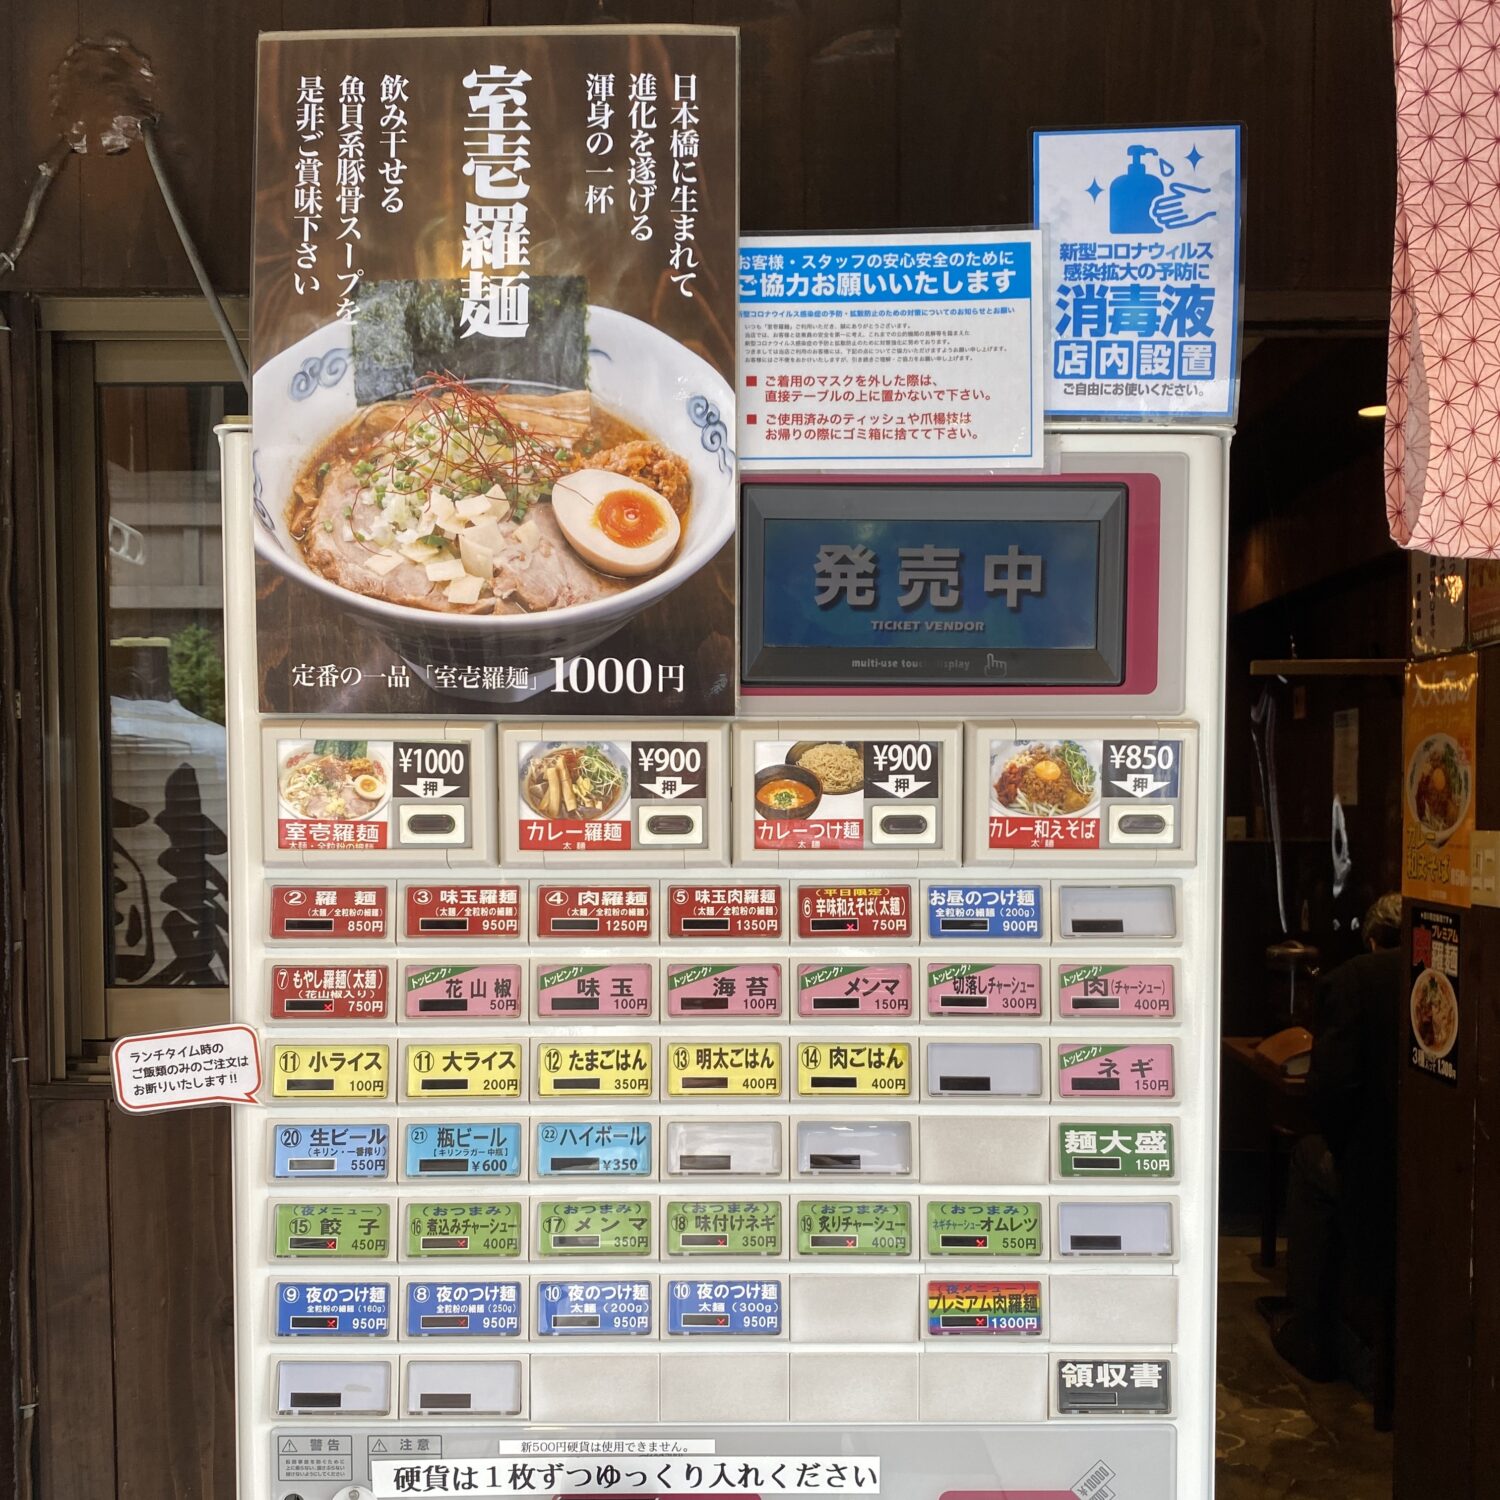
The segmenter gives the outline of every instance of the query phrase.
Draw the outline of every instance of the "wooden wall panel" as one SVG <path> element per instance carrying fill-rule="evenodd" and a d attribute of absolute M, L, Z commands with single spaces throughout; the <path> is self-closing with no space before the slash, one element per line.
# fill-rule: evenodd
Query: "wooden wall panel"
<path fill-rule="evenodd" d="M 801 226 L 810 230 L 899 227 L 902 223 L 899 47 L 899 6 L 892 4 L 885 7 L 861 6 L 866 24 L 853 29 L 822 27 L 806 69 L 803 139 L 811 144 L 805 166 L 805 204 Z M 827 9 L 848 12 L 853 8 L 847 4 Z"/>
<path fill-rule="evenodd" d="M 152 1118 L 130 1118 L 111 1108 L 108 1116 L 110 1241 L 112 1257 L 117 1495 L 120 1500 L 158 1500 L 167 1492 L 176 1500 L 216 1500 L 234 1494 L 233 1268 L 228 1108 L 207 1108 Z M 171 1476 L 170 1490 L 163 1484 L 164 1468 Z"/>
<path fill-rule="evenodd" d="M 1029 131 L 1062 125 L 1238 119 L 1247 124 L 1249 312 L 1254 319 L 1380 317 L 1388 271 L 1395 154 L 1388 8 L 1377 0 L 1118 0 L 1107 7 L 1090 0 L 664 0 L 253 0 L 229 7 L 179 0 L 81 0 L 76 14 L 49 4 L 10 5 L 0 17 L 0 83 L 10 84 L 0 138 L 0 236 L 18 220 L 32 164 L 51 133 L 45 82 L 74 35 L 124 34 L 149 55 L 159 78 L 163 144 L 187 219 L 221 290 L 244 291 L 248 278 L 255 33 L 259 28 L 687 22 L 738 24 L 743 32 L 742 224 L 755 229 L 1022 223 L 1030 216 Z M 19 289 L 193 290 L 140 147 L 121 156 L 70 161 L 14 284 Z"/>
<path fill-rule="evenodd" d="M 76 36 L 76 16 L 71 9 L 62 5 L 14 3 L 0 7 L 0 81 L 4 102 L 0 109 L 0 248 L 7 251 L 18 228 L 37 164 L 47 157 L 59 139 L 50 104 L 49 78 Z M 80 284 L 80 236 L 83 209 L 80 176 L 69 167 L 53 184 L 30 241 L 19 277 L 0 278 L 9 288 L 72 288 Z"/>
<path fill-rule="evenodd" d="M 33 1111 L 33 1163 L 35 1215 L 35 1305 L 38 1334 L 38 1500 L 107 1500 L 116 1494 L 115 1437 L 106 1115 L 109 1106 L 101 1094 L 39 1100 Z"/>

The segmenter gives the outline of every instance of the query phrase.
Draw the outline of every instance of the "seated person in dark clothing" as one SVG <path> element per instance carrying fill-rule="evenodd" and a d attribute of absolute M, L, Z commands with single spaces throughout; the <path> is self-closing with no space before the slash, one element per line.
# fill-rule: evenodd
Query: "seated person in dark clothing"
<path fill-rule="evenodd" d="M 1396 1114 L 1404 972 L 1400 950 L 1401 906 L 1399 895 L 1387 894 L 1374 903 L 1364 917 L 1363 936 L 1368 950 L 1338 966 L 1321 979 L 1315 1013 L 1313 1050 L 1308 1080 L 1309 1098 L 1320 1132 L 1302 1137 L 1292 1152 L 1287 1201 L 1287 1296 L 1260 1299 L 1257 1305 L 1270 1322 L 1273 1343 L 1280 1355 L 1310 1380 L 1332 1380 L 1339 1375 L 1339 1285 L 1342 1249 L 1358 1257 L 1358 1275 L 1368 1293 L 1388 1297 L 1394 1273 Z"/>

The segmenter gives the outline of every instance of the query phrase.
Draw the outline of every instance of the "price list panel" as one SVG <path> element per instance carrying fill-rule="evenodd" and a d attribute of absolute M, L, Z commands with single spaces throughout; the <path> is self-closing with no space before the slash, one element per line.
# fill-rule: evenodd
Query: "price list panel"
<path fill-rule="evenodd" d="M 737 1421 L 746 1402 L 789 1422 L 1133 1419 L 1172 1415 L 1184 1246 L 1182 1100 L 1195 1086 L 1183 1028 L 1203 1003 L 1184 920 L 1192 895 L 1194 725 L 1102 736 L 1085 725 L 925 725 L 887 736 L 855 722 L 793 739 L 779 725 L 510 728 L 463 740 L 465 826 L 487 861 L 436 873 L 374 863 L 358 840 L 320 851 L 317 875 L 266 868 L 254 1001 L 242 1007 L 267 1040 L 267 1118 L 246 1120 L 250 1221 L 265 1225 L 253 1278 L 267 1306 L 262 1369 L 288 1433 L 329 1414 L 437 1425 L 465 1418 L 572 1423 L 580 1415 L 579 1358 L 618 1377 L 590 1388 L 586 1413 L 597 1422 Z M 333 745 L 399 768 L 401 747 L 443 743 L 439 726 L 408 725 L 387 741 L 305 721 L 295 728 L 328 764 Z M 1082 800 L 1078 845 L 1017 836 L 994 869 L 1002 795 L 1051 826 L 1046 798 Z M 1172 843 L 1120 844 L 1114 807 L 1167 807 Z M 281 824 L 287 733 L 268 729 L 259 743 L 278 758 L 275 821 Z M 820 784 L 801 810 L 778 806 L 780 782 Z M 931 842 L 891 840 L 893 818 L 922 818 Z M 866 1345 L 896 1382 L 870 1383 Z"/>

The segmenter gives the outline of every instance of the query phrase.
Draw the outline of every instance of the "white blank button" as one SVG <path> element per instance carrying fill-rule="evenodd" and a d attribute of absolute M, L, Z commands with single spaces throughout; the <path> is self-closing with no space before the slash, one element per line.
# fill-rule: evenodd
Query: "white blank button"
<path fill-rule="evenodd" d="M 793 1354 L 791 1380 L 791 1421 L 855 1423 L 872 1422 L 906 1422 L 916 1420 L 919 1408 L 919 1355 L 883 1354 L 878 1358 L 835 1354 Z"/>
<path fill-rule="evenodd" d="M 1050 1279 L 1051 1302 L 1050 1337 L 1054 1343 L 1137 1344 L 1170 1345 L 1176 1341 L 1178 1280 L 1168 1276 L 1103 1276 L 1054 1274 Z"/>
<path fill-rule="evenodd" d="M 921 1420 L 963 1422 L 974 1421 L 1019 1422 L 1043 1421 L 1046 1416 L 1047 1388 L 1047 1356 L 1041 1353 L 1013 1353 L 996 1350 L 976 1351 L 940 1351 L 928 1349 L 921 1358 Z"/>
<path fill-rule="evenodd" d="M 975 1186 L 1040 1184 L 1048 1181 L 1048 1122 L 1046 1117 L 977 1119 L 967 1114 L 948 1117 L 926 1116 L 920 1122 L 924 1185 L 971 1184 Z"/>
<path fill-rule="evenodd" d="M 913 1275 L 874 1275 L 853 1276 L 808 1274 L 791 1276 L 788 1325 L 793 1343 L 896 1343 L 916 1340 L 920 1334 L 920 1278 Z"/>
<path fill-rule="evenodd" d="M 714 1356 L 664 1356 L 661 1361 L 661 1422 L 739 1423 L 744 1422 L 786 1422 L 789 1409 L 789 1359 L 784 1353 L 727 1351 Z"/>
<path fill-rule="evenodd" d="M 658 1420 L 658 1355 L 601 1353 L 597 1351 L 576 1356 L 536 1354 L 531 1359 L 531 1416 L 533 1421 L 580 1423 L 654 1422 Z"/>

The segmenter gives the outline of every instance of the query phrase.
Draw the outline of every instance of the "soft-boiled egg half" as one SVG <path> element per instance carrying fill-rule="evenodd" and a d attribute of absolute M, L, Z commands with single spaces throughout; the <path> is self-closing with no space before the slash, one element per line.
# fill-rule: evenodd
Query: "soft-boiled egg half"
<path fill-rule="evenodd" d="M 674 553 L 682 533 L 679 518 L 669 502 L 659 493 L 636 480 L 606 470 L 583 468 L 557 479 L 552 492 L 553 511 L 562 534 L 588 564 L 609 575 L 630 576 L 648 573 L 661 566 Z"/>

